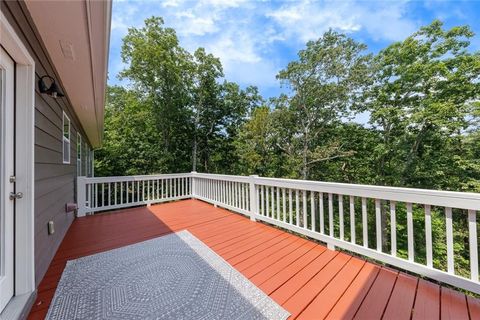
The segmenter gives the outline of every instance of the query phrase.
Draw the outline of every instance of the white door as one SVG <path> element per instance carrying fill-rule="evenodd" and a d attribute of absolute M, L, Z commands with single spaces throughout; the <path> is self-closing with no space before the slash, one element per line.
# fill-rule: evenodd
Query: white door
<path fill-rule="evenodd" d="M 13 295 L 14 285 L 14 200 L 10 199 L 10 194 L 14 192 L 14 180 L 10 180 L 14 175 L 14 62 L 0 46 L 0 155 L 0 312 L 3 310 Z"/>

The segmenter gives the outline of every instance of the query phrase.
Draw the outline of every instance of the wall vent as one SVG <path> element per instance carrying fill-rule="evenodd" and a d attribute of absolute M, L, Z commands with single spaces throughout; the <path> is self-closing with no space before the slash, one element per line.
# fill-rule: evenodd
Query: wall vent
<path fill-rule="evenodd" d="M 74 52 L 73 48 L 73 44 L 71 42 L 63 40 L 60 40 L 60 46 L 64 57 L 69 60 L 75 60 Z"/>

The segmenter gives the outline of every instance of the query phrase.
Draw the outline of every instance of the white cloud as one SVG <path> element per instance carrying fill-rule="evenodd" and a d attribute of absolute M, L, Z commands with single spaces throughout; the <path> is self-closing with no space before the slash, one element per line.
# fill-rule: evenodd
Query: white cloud
<path fill-rule="evenodd" d="M 162 3 L 162 7 L 166 8 L 171 7 L 177 7 L 183 2 L 180 0 L 164 0 Z"/>
<path fill-rule="evenodd" d="M 210 43 L 205 47 L 215 55 L 221 58 L 222 61 L 233 61 L 251 63 L 257 63 L 262 61 L 261 56 L 256 52 L 254 40 L 248 35 L 233 31 L 229 31 L 229 32 L 217 38 Z"/>
<path fill-rule="evenodd" d="M 298 39 L 303 42 L 320 37 L 326 30 L 330 28 L 348 33 L 352 33 L 363 30 L 369 33 L 372 38 L 386 40 L 400 40 L 415 30 L 416 26 L 405 14 L 407 2 L 403 1 L 393 2 L 389 1 L 381 2 L 335 1 L 317 1 L 303 0 L 301 1 L 288 3 L 276 9 L 267 12 L 266 16 L 274 20 L 279 28 L 279 32 L 287 38 Z"/>
<path fill-rule="evenodd" d="M 405 17 L 407 9 L 407 1 L 400 1 L 398 2 L 393 2 L 374 9 L 363 8 L 361 15 L 361 19 L 365 19 L 364 24 L 365 29 L 374 40 L 388 40 L 397 41 L 402 40 L 417 30 L 420 25 L 417 21 Z"/>
<path fill-rule="evenodd" d="M 306 41 L 320 37 L 329 28 L 352 34 L 359 33 L 363 37 L 381 40 L 400 40 L 418 27 L 406 17 L 406 2 L 393 2 L 315 1 L 306 0 L 286 2 L 272 2 L 252 0 L 167 0 L 160 3 L 149 1 L 114 2 L 112 24 L 112 47 L 114 56 L 110 62 L 111 68 L 111 76 L 124 66 L 119 61 L 121 40 L 130 26 L 141 27 L 145 18 L 155 15 L 164 17 L 166 26 L 175 28 L 182 45 L 192 52 L 200 46 L 221 59 L 227 79 L 244 85 L 253 84 L 259 86 L 274 86 L 278 84 L 275 78 L 277 71 L 286 66 L 285 53 L 278 51 L 280 47 L 296 52 L 303 47 Z"/>
<path fill-rule="evenodd" d="M 244 4 L 248 1 L 244 0 L 200 0 L 199 3 L 204 6 L 210 6 L 218 8 L 234 8 L 238 7 L 242 4 Z"/>
<path fill-rule="evenodd" d="M 219 31 L 218 27 L 214 18 L 206 16 L 207 17 L 199 17 L 195 16 L 192 12 L 183 12 L 175 16 L 181 22 L 176 23 L 177 27 L 175 28 L 177 32 L 181 35 L 190 35 L 201 36 L 207 34 L 214 33 Z"/>
<path fill-rule="evenodd" d="M 271 27 L 263 33 L 256 19 L 261 15 L 257 14 L 254 9 L 258 9 L 256 2 L 248 2 L 244 0 L 204 0 L 196 2 L 188 2 L 164 15 L 166 23 L 176 29 L 183 46 L 192 51 L 199 47 L 203 47 L 208 51 L 221 59 L 226 77 L 229 81 L 235 81 L 245 85 L 254 83 L 260 85 L 259 81 L 251 81 L 261 69 L 260 79 L 265 80 L 265 72 L 269 72 L 267 76 L 275 81 L 276 70 L 264 67 L 265 60 L 262 51 L 268 42 L 275 37 L 274 31 Z M 241 70 L 250 69 L 249 77 Z"/>

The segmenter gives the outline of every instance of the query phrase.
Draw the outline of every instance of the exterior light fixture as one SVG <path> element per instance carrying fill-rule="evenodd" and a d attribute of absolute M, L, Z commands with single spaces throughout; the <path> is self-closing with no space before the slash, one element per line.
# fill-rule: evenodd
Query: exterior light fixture
<path fill-rule="evenodd" d="M 48 95 L 54 98 L 60 97 L 64 97 L 64 93 L 62 91 L 56 83 L 55 79 L 47 75 L 43 76 L 42 76 L 38 82 L 39 90 L 40 92 Z M 51 82 L 51 83 L 50 87 L 47 86 L 43 79 L 48 78 Z"/>

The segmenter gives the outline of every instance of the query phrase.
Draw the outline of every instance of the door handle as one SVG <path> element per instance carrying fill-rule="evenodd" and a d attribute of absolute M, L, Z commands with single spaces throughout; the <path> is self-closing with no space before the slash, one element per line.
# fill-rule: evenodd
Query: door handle
<path fill-rule="evenodd" d="M 11 192 L 10 195 L 10 199 L 12 200 L 19 199 L 23 198 L 23 193 L 21 192 L 16 192 L 18 193 Z"/>

